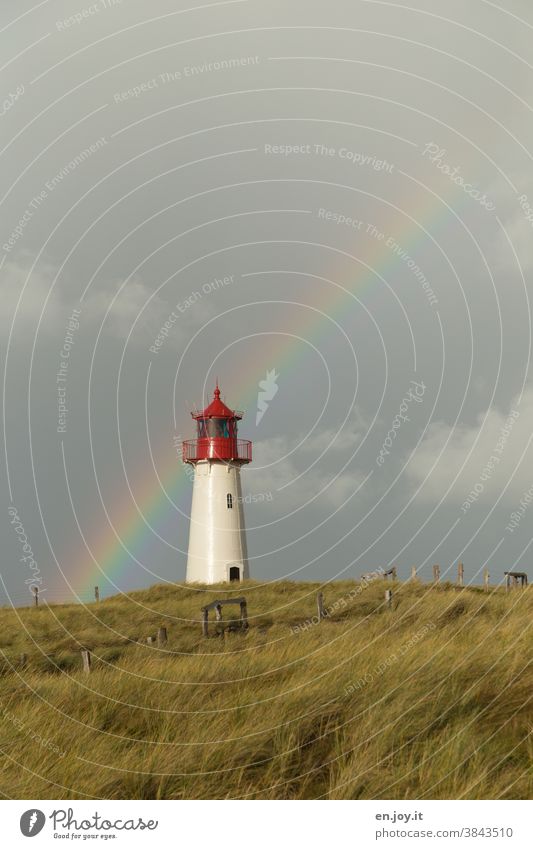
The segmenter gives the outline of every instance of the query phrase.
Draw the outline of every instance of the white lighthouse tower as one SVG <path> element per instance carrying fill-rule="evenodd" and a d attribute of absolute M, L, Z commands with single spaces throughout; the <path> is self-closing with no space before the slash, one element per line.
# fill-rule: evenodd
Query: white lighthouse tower
<path fill-rule="evenodd" d="M 247 440 L 237 439 L 237 422 L 242 419 L 242 413 L 232 410 L 221 401 L 218 381 L 212 402 L 202 411 L 191 413 L 197 427 L 197 439 L 183 441 L 183 461 L 194 466 L 194 477 L 186 581 L 210 584 L 244 579 L 249 577 L 240 475 L 241 467 L 252 460 L 252 443 Z"/>

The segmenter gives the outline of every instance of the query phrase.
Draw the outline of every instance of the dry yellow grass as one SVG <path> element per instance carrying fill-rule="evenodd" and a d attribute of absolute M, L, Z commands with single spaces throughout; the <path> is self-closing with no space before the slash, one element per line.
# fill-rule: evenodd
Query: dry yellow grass
<path fill-rule="evenodd" d="M 383 580 L 363 588 L 348 580 L 323 587 L 326 606 L 332 613 L 322 624 L 298 627 L 315 615 L 317 584 L 280 583 L 261 585 L 250 582 L 237 588 L 249 600 L 249 632 L 202 639 L 199 607 L 229 591 L 227 586 L 205 590 L 159 586 L 88 606 L 66 605 L 0 611 L 2 662 L 0 708 L 1 794 L 13 798 L 402 798 L 529 798 L 531 794 L 532 719 L 531 626 L 533 591 L 494 592 L 410 583 L 394 585 L 394 610 L 385 609 Z M 169 640 L 163 648 L 132 642 L 156 632 L 159 625 L 167 625 Z M 89 676 L 81 671 L 80 646 L 87 646 L 93 653 L 93 670 Z M 25 669 L 18 663 L 21 652 L 29 656 Z"/>

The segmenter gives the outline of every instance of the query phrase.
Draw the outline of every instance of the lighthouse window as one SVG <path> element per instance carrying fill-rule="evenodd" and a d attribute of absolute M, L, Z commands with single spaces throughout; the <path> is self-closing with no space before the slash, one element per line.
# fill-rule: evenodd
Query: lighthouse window
<path fill-rule="evenodd" d="M 198 421 L 198 436 L 201 438 L 205 438 L 207 434 L 206 425 L 206 420 L 202 419 Z"/>
<path fill-rule="evenodd" d="M 219 418 L 212 418 L 207 421 L 207 430 L 208 436 L 213 438 L 222 437 L 229 437 L 229 425 L 228 420 Z"/>
<path fill-rule="evenodd" d="M 233 505 L 233 500 L 232 495 L 233 494 L 229 493 L 227 495 L 227 507 L 228 509 L 232 509 Z"/>

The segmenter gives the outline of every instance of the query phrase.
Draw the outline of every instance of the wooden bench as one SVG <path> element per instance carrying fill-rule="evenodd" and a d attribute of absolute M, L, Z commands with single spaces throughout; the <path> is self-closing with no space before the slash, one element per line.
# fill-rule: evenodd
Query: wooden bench
<path fill-rule="evenodd" d="M 222 621 L 222 607 L 226 605 L 234 605 L 239 604 L 240 608 L 240 626 L 243 631 L 249 627 L 247 613 L 247 603 L 245 597 L 240 597 L 223 600 L 216 600 L 209 604 L 201 608 L 203 617 L 202 626 L 202 633 L 206 638 L 209 634 L 209 610 L 215 610 L 216 623 Z"/>
<path fill-rule="evenodd" d="M 506 576 L 506 591 L 510 591 L 511 586 L 516 587 L 520 586 L 525 588 L 528 584 L 528 580 L 527 573 L 523 572 L 509 571 L 503 572 Z"/>

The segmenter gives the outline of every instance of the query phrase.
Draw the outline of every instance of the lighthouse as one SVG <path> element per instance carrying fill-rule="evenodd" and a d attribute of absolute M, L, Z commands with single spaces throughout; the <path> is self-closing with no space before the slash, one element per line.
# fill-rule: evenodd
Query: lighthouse
<path fill-rule="evenodd" d="M 217 382 L 212 401 L 203 411 L 194 411 L 190 414 L 196 423 L 196 439 L 183 441 L 183 461 L 194 466 L 194 476 L 186 579 L 187 583 L 196 582 L 206 584 L 242 580 L 249 577 L 240 474 L 242 466 L 249 463 L 252 458 L 252 442 L 237 438 L 238 424 L 244 414 L 228 407 L 220 398 L 221 393 Z"/>

